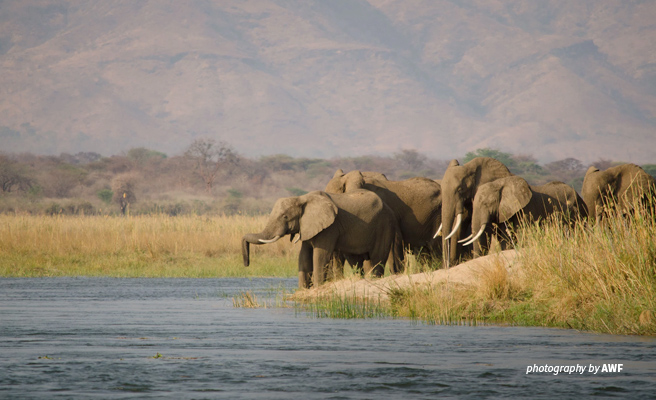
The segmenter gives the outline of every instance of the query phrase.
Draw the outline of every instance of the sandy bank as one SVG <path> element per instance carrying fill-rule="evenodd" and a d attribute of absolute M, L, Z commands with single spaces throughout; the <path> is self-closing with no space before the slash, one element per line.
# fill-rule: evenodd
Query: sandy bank
<path fill-rule="evenodd" d="M 316 289 L 301 290 L 294 294 L 293 300 L 307 300 L 323 296 L 336 295 L 342 297 L 353 297 L 386 300 L 391 290 L 402 288 L 416 287 L 424 285 L 452 284 L 472 285 L 476 284 L 482 273 L 500 264 L 504 266 L 509 274 L 516 274 L 520 267 L 516 250 L 507 250 L 499 253 L 477 258 L 458 265 L 449 269 L 443 269 L 430 272 L 410 275 L 406 274 L 390 276 L 382 279 L 371 279 L 351 278 L 327 283 Z"/>

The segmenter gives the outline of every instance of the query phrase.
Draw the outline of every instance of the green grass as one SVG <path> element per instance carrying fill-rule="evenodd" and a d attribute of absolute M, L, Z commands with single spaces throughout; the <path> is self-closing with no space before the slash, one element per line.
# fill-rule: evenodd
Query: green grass
<path fill-rule="evenodd" d="M 377 300 L 375 301 L 368 298 L 341 297 L 337 296 L 331 296 L 320 298 L 310 302 L 299 303 L 295 303 L 296 312 L 319 318 L 361 319 L 394 317 L 393 313 L 389 307 Z"/>

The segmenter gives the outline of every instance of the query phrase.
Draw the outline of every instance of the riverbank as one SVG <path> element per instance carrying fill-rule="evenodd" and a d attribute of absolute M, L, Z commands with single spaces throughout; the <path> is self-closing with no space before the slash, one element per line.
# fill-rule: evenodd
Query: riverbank
<path fill-rule="evenodd" d="M 521 273 L 521 263 L 516 250 L 508 250 L 471 260 L 448 269 L 442 269 L 412 274 L 393 275 L 380 279 L 352 277 L 326 283 L 318 288 L 299 290 L 292 296 L 292 300 L 303 302 L 311 301 L 322 298 L 335 297 L 352 300 L 365 298 L 369 301 L 389 302 L 397 297 L 399 293 L 406 291 L 424 291 L 429 290 L 434 286 L 442 285 L 456 290 L 461 287 L 475 287 L 484 282 L 487 276 L 498 275 L 508 279 L 512 279 Z"/>
<path fill-rule="evenodd" d="M 376 280 L 343 280 L 329 283 L 319 288 L 298 292 L 292 299 L 307 304 L 320 316 L 352 318 L 378 316 L 404 317 L 428 323 L 447 324 L 502 324 L 566 328 L 603 333 L 656 336 L 656 223 L 653 208 L 626 216 L 616 215 L 595 226 L 580 223 L 564 227 L 559 220 L 519 227 L 514 251 L 506 251 L 466 262 L 449 269 L 420 274 L 410 274 Z"/>

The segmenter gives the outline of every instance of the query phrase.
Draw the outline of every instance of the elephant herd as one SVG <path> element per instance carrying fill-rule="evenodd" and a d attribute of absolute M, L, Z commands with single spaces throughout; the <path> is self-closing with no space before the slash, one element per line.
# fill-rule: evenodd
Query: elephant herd
<path fill-rule="evenodd" d="M 455 265 L 467 254 L 480 255 L 494 237 L 502 247 L 512 242 L 505 226 L 516 224 L 521 220 L 538 221 L 553 215 L 566 224 L 582 221 L 598 222 L 604 218 L 611 203 L 628 212 L 635 201 L 656 194 L 656 181 L 636 164 L 622 164 L 603 171 L 591 166 L 585 174 L 581 196 L 570 186 L 559 181 L 537 186 L 529 185 L 524 179 L 511 173 L 504 164 L 493 158 L 478 157 L 461 166 L 456 159 L 451 161 L 441 181 L 418 177 L 400 181 L 390 181 L 382 173 L 337 170 L 323 191 L 314 191 L 301 196 L 282 198 L 276 202 L 263 231 L 244 235 L 242 241 L 244 265 L 249 266 L 249 245 L 272 243 L 287 235 L 295 242 L 302 241 L 298 262 L 299 288 L 322 285 L 332 262 L 342 265 L 346 261 L 362 273 L 381 277 L 387 262 L 391 273 L 403 272 L 406 249 L 419 257 L 442 258 L 444 267 Z"/>

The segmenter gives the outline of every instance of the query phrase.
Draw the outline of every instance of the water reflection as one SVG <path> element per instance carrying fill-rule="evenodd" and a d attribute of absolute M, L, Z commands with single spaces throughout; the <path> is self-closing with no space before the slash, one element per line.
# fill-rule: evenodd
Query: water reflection
<path fill-rule="evenodd" d="M 652 338 L 588 334 L 568 330 L 502 327 L 430 326 L 402 320 L 344 320 L 316 319 L 285 308 L 249 309 L 232 307 L 232 297 L 243 291 L 253 291 L 261 298 L 285 288 L 290 291 L 297 285 L 295 279 L 121 279 L 99 278 L 42 278 L 38 279 L 0 279 L 0 397 L 11 398 L 101 397 L 244 398 L 433 398 L 437 396 L 554 398 L 587 395 L 615 397 L 651 398 L 656 391 L 656 340 Z M 574 374 L 526 373 L 528 365 L 601 365 L 605 363 L 622 363 L 622 373 Z"/>

